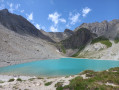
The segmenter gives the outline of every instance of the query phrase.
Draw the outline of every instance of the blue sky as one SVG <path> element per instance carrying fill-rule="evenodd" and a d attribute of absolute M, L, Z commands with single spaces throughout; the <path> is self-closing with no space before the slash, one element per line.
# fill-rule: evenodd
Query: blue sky
<path fill-rule="evenodd" d="M 64 30 L 64 29 L 68 28 L 72 30 L 76 29 L 75 28 L 83 23 L 85 23 L 100 22 L 104 20 L 106 20 L 110 21 L 114 19 L 119 19 L 119 0 L 0 0 L 0 9 L 2 9 L 7 8 L 11 13 L 15 13 L 16 14 L 21 15 L 31 22 L 33 24 L 39 29 L 42 29 L 48 32 L 52 32 L 50 31 L 57 32 L 63 32 Z"/>

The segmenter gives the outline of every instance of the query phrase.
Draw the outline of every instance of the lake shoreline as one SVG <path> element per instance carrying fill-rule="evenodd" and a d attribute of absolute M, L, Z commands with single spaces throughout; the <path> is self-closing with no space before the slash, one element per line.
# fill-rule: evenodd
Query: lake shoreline
<path fill-rule="evenodd" d="M 34 77 L 28 76 L 20 76 L 6 75 L 0 75 L 0 81 L 4 83 L 0 83 L 0 86 L 1 90 L 5 90 L 7 89 L 11 90 L 15 87 L 13 86 L 19 87 L 20 85 L 20 89 L 25 90 L 25 89 L 36 90 L 40 90 L 38 89 L 43 90 L 56 90 L 55 84 L 57 84 L 57 83 L 62 81 L 64 82 L 63 85 L 67 85 L 71 82 L 68 81 L 76 77 L 78 75 L 71 76 L 65 77 L 67 76 L 63 77 L 42 77 L 38 76 L 40 77 L 32 76 Z M 45 85 L 50 82 L 51 82 L 52 82 L 51 85 Z M 15 80 L 10 82 L 10 80 L 11 80 L 13 79 Z M 18 81 L 18 79 L 22 80 L 23 81 Z M 18 89 L 17 87 L 16 89 Z"/>
<path fill-rule="evenodd" d="M 3 67 L 5 67 L 19 64 L 27 63 L 31 62 L 44 60 L 53 59 L 58 59 L 63 57 L 58 57 L 60 58 L 45 58 L 41 59 L 37 58 L 33 59 L 26 59 L 22 60 L 24 59 L 20 60 L 12 60 L 7 62 L 3 61 L 0 61 L 0 68 Z"/>
<path fill-rule="evenodd" d="M 0 68 L 3 67 L 5 67 L 19 64 L 27 63 L 31 62 L 44 60 L 53 59 L 57 59 L 64 58 L 68 58 L 81 59 L 89 59 L 91 58 L 82 58 L 68 57 L 59 57 L 57 58 L 45 58 L 41 59 L 37 58 L 33 59 L 26 59 L 22 60 L 24 59 L 20 60 L 12 60 L 7 62 L 3 61 L 0 61 Z M 91 59 L 93 60 L 110 60 L 108 59 Z M 117 60 L 109 59 L 112 61 L 119 61 L 119 60 Z"/>

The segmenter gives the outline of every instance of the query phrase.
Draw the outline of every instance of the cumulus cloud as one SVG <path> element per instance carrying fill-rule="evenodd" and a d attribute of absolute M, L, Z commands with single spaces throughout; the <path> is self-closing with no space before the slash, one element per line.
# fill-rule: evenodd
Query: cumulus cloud
<path fill-rule="evenodd" d="M 74 16 L 71 12 L 69 15 L 69 19 L 71 22 L 69 23 L 73 25 L 80 21 L 80 19 L 79 21 L 80 13 L 75 13 Z"/>
<path fill-rule="evenodd" d="M 65 23 L 66 23 L 66 20 L 63 18 L 59 18 L 62 16 L 57 12 L 53 12 L 55 13 L 49 14 L 48 19 L 52 21 L 52 23 L 53 21 L 56 26 L 59 22 L 59 21 Z"/>
<path fill-rule="evenodd" d="M 9 11 L 12 13 L 15 11 L 13 10 L 17 10 L 20 6 L 20 4 L 15 4 L 11 3 L 9 4 L 8 2 L 9 7 Z"/>
<path fill-rule="evenodd" d="M 16 8 L 17 10 L 20 6 L 20 4 L 16 4 Z"/>
<path fill-rule="evenodd" d="M 50 27 L 50 31 L 55 32 L 59 31 L 58 30 L 56 27 L 52 26 Z"/>
<path fill-rule="evenodd" d="M 9 11 L 13 13 L 14 9 L 13 7 L 13 3 L 10 3 L 9 6 L 9 8 L 10 6 Z"/>
<path fill-rule="evenodd" d="M 27 18 L 27 20 L 28 20 L 32 21 L 33 19 L 33 13 L 29 13 L 31 14 L 26 14 Z"/>
<path fill-rule="evenodd" d="M 66 23 L 66 20 L 64 18 L 60 18 L 59 21 L 63 23 Z"/>
<path fill-rule="evenodd" d="M 49 15 L 48 19 L 55 23 L 56 24 L 58 24 L 59 20 L 60 14 L 59 14 L 56 12 L 52 13 L 54 14 L 49 14 Z"/>
<path fill-rule="evenodd" d="M 82 10 L 82 14 L 84 15 L 81 16 L 85 17 L 91 10 L 90 8 L 86 7 Z"/>
<path fill-rule="evenodd" d="M 39 24 L 37 24 L 35 25 L 37 29 L 41 29 Z"/>
<path fill-rule="evenodd" d="M 50 26 L 50 31 L 54 32 L 58 32 L 58 28 L 57 30 L 58 24 L 59 22 L 64 23 L 66 23 L 66 19 L 62 18 L 61 19 L 61 14 L 57 13 L 59 12 L 55 12 L 53 13 L 48 15 L 48 19 L 52 21 L 53 23 L 54 24 Z"/>

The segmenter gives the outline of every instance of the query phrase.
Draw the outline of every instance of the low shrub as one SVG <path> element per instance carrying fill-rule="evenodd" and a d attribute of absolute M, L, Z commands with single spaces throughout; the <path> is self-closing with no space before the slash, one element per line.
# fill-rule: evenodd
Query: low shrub
<path fill-rule="evenodd" d="M 20 78 L 18 78 L 17 81 L 22 81 L 22 79 Z"/>
<path fill-rule="evenodd" d="M 11 79 L 7 82 L 12 82 L 16 79 Z"/>
<path fill-rule="evenodd" d="M 113 44 L 109 41 L 110 40 L 104 37 L 101 36 L 92 40 L 91 44 L 98 43 L 99 42 L 107 46 L 107 48 L 111 47 L 112 45 Z"/>
<path fill-rule="evenodd" d="M 52 84 L 52 82 L 49 82 L 45 83 L 45 86 L 48 86 Z"/>
<path fill-rule="evenodd" d="M 70 84 L 65 86 L 63 86 L 59 84 L 55 85 L 57 88 L 55 89 L 60 90 L 118 90 L 119 88 L 119 87 L 115 87 L 107 85 L 106 84 L 107 82 L 112 83 L 116 85 L 119 85 L 119 67 L 115 67 L 117 68 L 112 68 L 107 71 L 97 72 L 95 72 L 91 70 L 87 70 L 81 73 L 82 74 L 89 74 L 94 76 L 87 79 L 83 79 L 83 78 L 79 76 L 71 80 L 70 79 Z M 112 72 L 114 69 L 114 71 L 116 70 L 117 72 Z"/>
<path fill-rule="evenodd" d="M 119 41 L 119 37 L 116 37 L 114 40 L 115 43 L 118 43 Z"/>

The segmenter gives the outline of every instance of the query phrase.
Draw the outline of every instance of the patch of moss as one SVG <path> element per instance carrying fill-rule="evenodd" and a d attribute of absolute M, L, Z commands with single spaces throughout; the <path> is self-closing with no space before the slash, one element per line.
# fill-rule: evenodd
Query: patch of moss
<path fill-rule="evenodd" d="M 114 40 L 115 43 L 118 43 L 119 41 L 119 37 L 116 37 Z"/>
<path fill-rule="evenodd" d="M 0 83 L 4 83 L 4 81 L 0 80 Z"/>
<path fill-rule="evenodd" d="M 98 43 L 99 42 L 107 46 L 107 48 L 111 47 L 112 45 L 113 44 L 109 41 L 110 40 L 104 37 L 101 36 L 92 40 L 91 44 Z"/>
<path fill-rule="evenodd" d="M 45 86 L 48 86 L 52 84 L 52 82 L 49 82 L 45 83 Z"/>
<path fill-rule="evenodd" d="M 22 80 L 23 79 L 19 78 L 16 80 L 21 82 Z"/>
<path fill-rule="evenodd" d="M 55 87 L 62 87 L 63 83 L 64 82 L 59 82 L 55 84 Z"/>
<path fill-rule="evenodd" d="M 11 79 L 7 82 L 12 82 L 16 79 Z"/>
<path fill-rule="evenodd" d="M 31 78 L 28 80 L 32 81 L 36 78 Z"/>
<path fill-rule="evenodd" d="M 65 55 L 66 51 L 63 45 L 61 45 L 61 46 L 62 51 Z"/>
<path fill-rule="evenodd" d="M 81 46 L 78 51 L 77 53 L 76 51 L 76 53 L 71 56 L 73 57 L 77 57 L 80 53 L 85 47 L 86 46 Z"/>
<path fill-rule="evenodd" d="M 37 77 L 37 79 L 44 79 L 41 77 Z"/>

